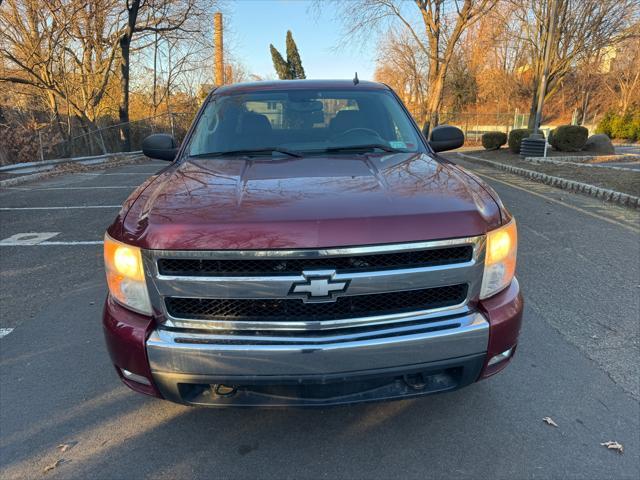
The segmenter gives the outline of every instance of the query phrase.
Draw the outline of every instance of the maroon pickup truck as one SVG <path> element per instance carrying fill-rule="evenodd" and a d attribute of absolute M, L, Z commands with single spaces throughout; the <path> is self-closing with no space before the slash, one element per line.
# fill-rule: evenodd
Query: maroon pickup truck
<path fill-rule="evenodd" d="M 149 157 L 173 162 L 134 191 L 106 233 L 104 251 L 109 292 L 104 310 L 104 329 L 111 358 L 122 381 L 135 391 L 190 405 L 223 406 L 321 406 L 412 397 L 457 389 L 502 370 L 514 356 L 521 324 L 523 303 L 515 273 L 517 237 L 515 220 L 488 185 L 436 153 L 463 145 L 463 132 L 451 126 L 436 127 L 427 141 L 396 94 L 385 85 L 369 82 L 299 80 L 242 84 L 218 88 L 209 95 L 180 147 L 169 135 L 157 134 L 144 139 L 143 151 Z"/>

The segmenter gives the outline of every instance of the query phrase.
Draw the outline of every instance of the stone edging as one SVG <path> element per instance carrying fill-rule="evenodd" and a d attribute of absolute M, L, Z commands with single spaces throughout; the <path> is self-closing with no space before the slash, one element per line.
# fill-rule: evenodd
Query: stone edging
<path fill-rule="evenodd" d="M 487 164 L 496 168 L 559 188 L 584 194 L 613 203 L 635 209 L 640 209 L 640 197 L 635 196 L 620 192 L 558 177 L 547 175 L 543 173 L 512 166 L 462 153 L 458 153 L 459 156 Z"/>
<path fill-rule="evenodd" d="M 561 160 L 557 160 L 556 157 L 551 158 L 549 157 L 525 157 L 524 160 L 533 163 L 545 163 L 557 165 L 568 165 L 584 167 L 597 168 L 604 168 L 612 170 L 620 170 L 625 171 L 640 172 L 640 170 L 624 167 L 614 166 L 610 166 L 606 164 L 592 163 L 574 162 Z M 560 157 L 563 158 L 569 158 L 567 157 Z M 640 161 L 640 156 L 638 158 Z"/>
<path fill-rule="evenodd" d="M 566 163 L 593 164 L 615 162 L 635 161 L 640 160 L 640 155 L 636 154 L 615 154 L 611 155 L 601 155 L 597 156 L 593 155 L 576 155 L 556 156 L 551 159 L 561 163 Z M 552 157 L 525 157 L 525 160 L 531 160 L 541 158 L 550 158 Z"/>

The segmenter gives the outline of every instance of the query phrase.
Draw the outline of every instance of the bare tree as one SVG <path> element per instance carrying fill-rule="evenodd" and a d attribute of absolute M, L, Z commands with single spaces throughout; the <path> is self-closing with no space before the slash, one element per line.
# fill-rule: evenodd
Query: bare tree
<path fill-rule="evenodd" d="M 417 47 L 414 39 L 407 31 L 391 28 L 378 45 L 378 54 L 376 61 L 375 79 L 391 86 L 401 97 L 417 121 L 424 122 L 426 118 L 425 111 L 429 60 L 421 49 Z"/>
<path fill-rule="evenodd" d="M 554 94 L 560 86 L 562 79 L 575 68 L 576 64 L 588 57 L 596 55 L 603 49 L 613 47 L 629 35 L 628 25 L 636 17 L 638 10 L 638 0 L 509 0 L 514 7 L 513 16 L 509 21 L 517 21 L 518 27 L 513 33 L 526 43 L 527 58 L 533 77 L 529 125 L 532 129 L 543 70 L 544 48 L 551 31 L 555 32 L 548 42 L 550 46 L 550 61 L 547 87 L 544 93 L 545 99 Z M 557 14 L 555 18 L 551 13 L 552 2 L 556 2 Z M 555 28 L 550 27 L 555 23 Z"/>
<path fill-rule="evenodd" d="M 67 0 L 7 0 L 0 11 L 0 54 L 4 60 L 0 81 L 31 87 L 41 95 L 59 126 L 60 108 L 65 108 L 68 117 L 73 114 L 85 124 L 93 124 L 99 112 L 98 106 L 107 92 L 114 73 L 115 45 L 115 35 L 108 19 L 114 0 L 85 0 L 78 2 Z"/>
<path fill-rule="evenodd" d="M 23 125 L 44 148 L 51 150 L 54 143 L 69 140 L 73 132 L 80 130 L 86 133 L 97 128 L 96 122 L 98 117 L 110 111 L 110 101 L 114 94 L 117 34 L 112 21 L 116 0 L 41 0 L 7 0 L 0 9 L 0 56 L 3 60 L 3 67 L 0 73 L 0 82 L 9 83 L 14 94 L 28 97 L 33 121 Z M 84 147 L 91 151 L 105 151 L 105 145 L 99 136 L 86 136 Z M 61 149 L 56 150 L 58 155 L 69 155 L 71 144 L 64 142 Z M 43 122 L 43 105 L 49 113 L 49 122 Z M 20 115 L 10 115 L 13 121 L 19 120 Z"/>
<path fill-rule="evenodd" d="M 149 34 L 176 32 L 192 33 L 198 31 L 198 27 L 194 27 L 194 23 L 201 21 L 202 17 L 206 15 L 206 2 L 200 2 L 196 0 L 124 0 L 123 21 L 119 34 L 120 66 L 120 102 L 118 110 L 120 125 L 120 138 L 123 150 L 128 151 L 131 147 L 131 142 L 129 124 L 129 101 L 132 43 L 136 35 L 143 36 Z"/>
<path fill-rule="evenodd" d="M 429 58 L 428 89 L 425 101 L 426 122 L 425 130 L 438 125 L 438 115 L 441 107 L 446 76 L 460 38 L 466 30 L 494 7 L 498 0 L 414 0 L 411 4 L 395 0 L 352 0 L 345 2 L 333 2 L 344 24 L 346 37 L 352 37 L 364 32 L 368 34 L 382 24 L 395 24 L 405 30 L 415 41 L 417 47 Z"/>
<path fill-rule="evenodd" d="M 94 129 L 98 118 L 117 116 L 123 124 L 120 132 L 121 144 L 128 150 L 131 145 L 129 126 L 129 96 L 131 89 L 131 76 L 140 74 L 143 91 L 149 83 L 145 74 L 147 49 L 155 43 L 157 56 L 154 72 L 161 72 L 156 78 L 154 106 L 164 102 L 169 109 L 170 97 L 182 87 L 187 76 L 194 76 L 209 55 L 211 44 L 209 11 L 217 0 L 5 0 L 0 7 L 0 83 L 15 94 L 24 95 L 30 99 L 30 107 L 38 119 L 43 119 L 40 98 L 51 116 L 51 125 L 56 125 L 62 136 L 68 136 L 78 125 L 85 130 Z M 2 101 L 9 110 L 14 102 L 8 96 Z M 132 57 L 137 61 L 132 67 Z M 19 118 L 10 114 L 11 119 Z"/>
<path fill-rule="evenodd" d="M 612 67 L 607 77 L 605 84 L 608 90 L 614 97 L 621 114 L 625 114 L 631 109 L 633 105 L 640 107 L 640 36 L 629 39 L 620 45 L 616 52 Z"/>

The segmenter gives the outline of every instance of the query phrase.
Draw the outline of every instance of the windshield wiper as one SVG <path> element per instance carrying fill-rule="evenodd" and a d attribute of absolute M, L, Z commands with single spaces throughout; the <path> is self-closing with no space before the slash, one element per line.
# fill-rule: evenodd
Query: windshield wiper
<path fill-rule="evenodd" d="M 257 155 L 264 154 L 269 154 L 276 152 L 288 155 L 297 158 L 302 157 L 301 153 L 283 148 L 277 147 L 272 148 L 251 149 L 245 149 L 214 152 L 190 155 L 191 158 L 201 158 L 229 156 Z"/>
<path fill-rule="evenodd" d="M 330 147 L 323 150 L 330 153 L 332 152 L 351 151 L 365 150 L 368 151 L 378 149 L 387 152 L 402 152 L 402 151 L 383 144 L 368 144 L 364 145 L 354 145 L 350 146 Z"/>

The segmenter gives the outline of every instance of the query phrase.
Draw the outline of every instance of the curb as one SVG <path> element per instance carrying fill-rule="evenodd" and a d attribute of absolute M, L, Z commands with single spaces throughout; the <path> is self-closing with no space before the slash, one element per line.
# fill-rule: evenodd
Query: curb
<path fill-rule="evenodd" d="M 595 168 L 603 168 L 613 170 L 630 171 L 635 172 L 639 172 L 640 170 L 625 167 L 613 166 L 609 165 L 605 163 L 602 164 L 598 163 L 590 163 L 574 162 L 561 160 L 559 161 L 554 158 L 534 157 L 525 157 L 524 160 L 535 164 L 536 163 L 540 164 L 545 163 L 557 165 L 568 165 L 584 167 Z M 640 161 L 640 156 L 638 158 Z"/>
<path fill-rule="evenodd" d="M 618 162 L 627 162 L 640 160 L 640 154 L 614 154 L 610 155 L 602 155 L 598 156 L 592 155 L 586 155 L 582 156 L 572 155 L 548 157 L 525 157 L 524 160 L 531 160 L 545 158 L 561 163 L 569 163 L 589 165 L 595 165 Z"/>
<path fill-rule="evenodd" d="M 71 161 L 59 161 L 43 171 L 35 173 L 2 180 L 0 180 L 0 188 L 5 187 L 9 187 L 45 178 L 73 172 L 65 169 L 59 169 L 56 167 L 71 164 L 80 164 L 86 167 L 96 167 L 111 168 L 122 164 L 126 164 L 146 157 L 138 152 L 132 152 L 128 154 L 121 154 L 115 157 L 112 155 L 107 158 L 99 157 L 87 157 L 80 159 L 75 159 Z"/>
<path fill-rule="evenodd" d="M 608 189 L 598 187 L 585 183 L 569 180 L 559 177 L 551 176 L 546 174 L 508 165 L 493 161 L 461 153 L 458 153 L 459 156 L 489 165 L 493 167 L 549 185 L 562 189 L 580 193 L 609 202 L 634 209 L 640 209 L 640 198 L 632 195 Z"/>

